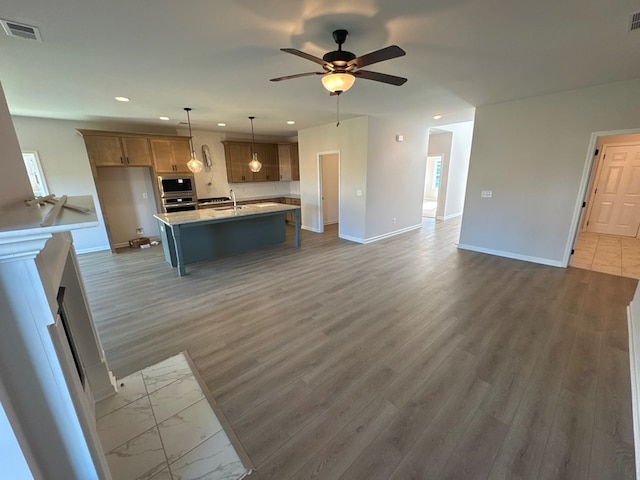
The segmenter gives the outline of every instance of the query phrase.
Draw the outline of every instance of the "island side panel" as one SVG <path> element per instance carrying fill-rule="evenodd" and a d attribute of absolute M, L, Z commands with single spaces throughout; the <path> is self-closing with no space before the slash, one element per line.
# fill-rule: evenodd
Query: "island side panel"
<path fill-rule="evenodd" d="M 160 234 L 160 238 L 166 262 L 173 267 L 177 266 L 173 236 L 171 228 L 162 221 L 158 220 Z"/>
<path fill-rule="evenodd" d="M 274 215 L 250 217 L 243 217 L 239 220 L 218 223 L 196 224 L 183 224 L 181 230 L 182 257 L 185 264 L 193 263 L 199 261 L 222 257 L 286 242 L 286 229 L 285 216 L 286 212 Z"/>

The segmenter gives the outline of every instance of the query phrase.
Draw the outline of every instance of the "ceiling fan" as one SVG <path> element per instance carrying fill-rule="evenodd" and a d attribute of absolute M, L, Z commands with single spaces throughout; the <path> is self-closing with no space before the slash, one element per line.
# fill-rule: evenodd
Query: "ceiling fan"
<path fill-rule="evenodd" d="M 321 81 L 331 95 L 339 95 L 352 87 L 356 78 L 371 80 L 398 86 L 402 85 L 408 80 L 402 77 L 360 69 L 365 66 L 403 56 L 407 53 L 396 45 L 389 46 L 358 57 L 354 53 L 342 50 L 342 46 L 345 42 L 348 34 L 348 30 L 340 29 L 333 32 L 333 37 L 338 46 L 337 50 L 328 52 L 321 58 L 309 54 L 293 48 L 283 48 L 282 51 L 310 60 L 322 66 L 323 72 L 308 72 L 270 79 L 274 82 L 307 76 L 322 75 Z"/>

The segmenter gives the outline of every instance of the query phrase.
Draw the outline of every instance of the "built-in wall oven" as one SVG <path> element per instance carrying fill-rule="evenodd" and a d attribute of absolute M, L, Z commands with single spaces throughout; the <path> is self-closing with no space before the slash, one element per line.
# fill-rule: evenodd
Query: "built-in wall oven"
<path fill-rule="evenodd" d="M 195 182 L 193 176 L 183 175 L 179 176 L 158 176 L 158 185 L 162 204 L 163 212 L 168 213 L 195 210 L 197 209 L 197 199 L 195 193 Z"/>

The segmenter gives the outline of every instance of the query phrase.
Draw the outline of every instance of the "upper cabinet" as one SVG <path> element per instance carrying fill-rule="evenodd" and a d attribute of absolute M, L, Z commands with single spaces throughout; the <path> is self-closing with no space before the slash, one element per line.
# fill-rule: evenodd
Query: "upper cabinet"
<path fill-rule="evenodd" d="M 156 138 L 150 139 L 155 169 L 157 173 L 191 173 L 187 167 L 187 163 L 190 159 L 190 145 L 188 137 L 184 137 L 178 139 Z"/>
<path fill-rule="evenodd" d="M 235 141 L 222 141 L 224 148 L 228 182 L 231 183 L 254 182 L 273 181 L 279 181 L 279 171 L 278 148 L 277 144 L 256 143 Z M 252 157 L 253 150 L 257 155 L 258 159 L 262 164 L 261 172 L 250 172 L 248 164 Z"/>
<path fill-rule="evenodd" d="M 299 164 L 298 143 L 294 143 L 290 144 L 282 144 L 278 145 L 280 173 L 280 180 L 287 181 L 294 180 L 299 182 Z"/>
<path fill-rule="evenodd" d="M 95 166 L 152 166 L 152 157 L 148 138 L 143 137 L 111 135 L 106 134 L 94 135 L 88 134 L 82 130 L 88 155 Z"/>
<path fill-rule="evenodd" d="M 97 167 L 120 166 L 144 166 L 153 167 L 157 173 L 190 173 L 187 166 L 190 156 L 190 145 L 188 137 L 154 135 L 150 134 L 132 134 L 121 132 L 117 132 L 86 130 L 78 130 L 83 136 L 89 158 L 92 164 Z"/>

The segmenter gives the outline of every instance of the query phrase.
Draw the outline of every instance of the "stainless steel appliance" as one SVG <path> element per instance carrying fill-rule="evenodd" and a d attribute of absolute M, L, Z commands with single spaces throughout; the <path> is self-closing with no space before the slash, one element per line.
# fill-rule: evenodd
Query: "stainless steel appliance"
<path fill-rule="evenodd" d="M 158 176 L 158 185 L 162 204 L 163 212 L 168 213 L 193 210 L 197 210 L 197 199 L 195 195 L 195 184 L 194 177 L 186 175 L 180 176 Z"/>

